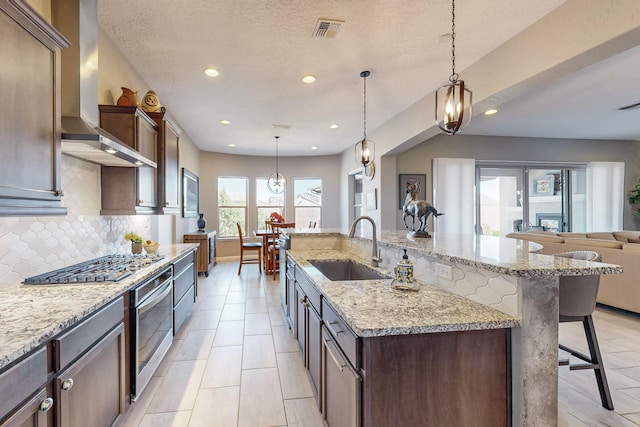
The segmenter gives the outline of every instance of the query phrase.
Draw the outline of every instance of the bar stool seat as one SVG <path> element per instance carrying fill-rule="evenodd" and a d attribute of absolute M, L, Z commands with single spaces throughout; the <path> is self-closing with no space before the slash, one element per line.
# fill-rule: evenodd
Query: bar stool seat
<path fill-rule="evenodd" d="M 241 273 L 242 265 L 247 264 L 258 263 L 260 275 L 262 272 L 262 243 L 256 242 L 244 242 L 243 235 L 240 223 L 237 223 L 237 226 L 240 244 L 240 258 L 238 274 L 239 276 Z M 251 259 L 244 259 L 244 251 L 256 251 L 258 255 L 257 259 L 249 258 Z"/>
<path fill-rule="evenodd" d="M 587 363 L 579 364 L 570 364 L 568 360 L 560 361 L 560 365 L 569 365 L 571 370 L 593 369 L 596 379 L 603 407 L 610 410 L 614 409 L 613 404 L 597 339 L 595 328 L 592 317 L 592 313 L 595 308 L 599 284 L 600 275 L 592 275 L 588 276 L 561 276 L 559 280 L 559 322 L 582 322 L 585 333 L 590 354 L 586 355 L 559 343 L 559 348 Z M 597 252 L 589 251 L 574 251 L 555 254 L 553 256 L 577 259 L 596 262 L 601 261 L 601 256 Z"/>

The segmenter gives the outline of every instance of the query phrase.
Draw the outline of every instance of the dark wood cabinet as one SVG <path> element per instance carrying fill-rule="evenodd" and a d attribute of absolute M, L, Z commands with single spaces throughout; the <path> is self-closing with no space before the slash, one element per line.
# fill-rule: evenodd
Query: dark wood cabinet
<path fill-rule="evenodd" d="M 171 119 L 166 112 L 146 113 L 158 125 L 158 154 L 157 158 L 158 194 L 158 213 L 171 214 L 177 214 L 180 212 L 179 169 L 179 140 L 180 130 Z"/>
<path fill-rule="evenodd" d="M 65 427 L 112 426 L 125 411 L 125 393 L 124 299 L 120 297 L 77 325 L 53 340 L 55 374 L 54 385 L 56 408 L 56 425 Z"/>
<path fill-rule="evenodd" d="M 196 243 L 200 245 L 198 249 L 198 257 L 197 268 L 198 273 L 204 273 L 207 278 L 210 270 L 216 263 L 217 234 L 215 230 L 209 230 L 209 231 L 186 233 L 183 237 L 183 243 Z"/>
<path fill-rule="evenodd" d="M 113 215 L 151 214 L 156 213 L 157 205 L 157 173 L 156 168 L 144 165 L 139 167 L 118 167 L 102 166 L 101 180 L 102 196 L 102 205 L 101 214 Z M 151 161 L 157 162 L 158 144 L 158 126 L 147 114 L 137 107 L 100 105 L 100 127 L 113 135 Z"/>
<path fill-rule="evenodd" d="M 48 363 L 49 357 L 47 348 L 43 347 L 12 367 L 0 374 L 0 415 L 0 427 L 43 427 L 52 426 L 54 401 L 52 392 L 48 388 Z"/>
<path fill-rule="evenodd" d="M 0 111 L 0 148 L 2 152 L 0 159 L 0 215 L 66 215 L 67 209 L 61 206 L 62 191 L 61 184 L 60 68 L 61 60 L 60 49 L 69 46 L 69 42 L 54 29 L 24 2 L 0 0 L 0 56 L 2 60 L 0 85 L 3 101 Z"/>

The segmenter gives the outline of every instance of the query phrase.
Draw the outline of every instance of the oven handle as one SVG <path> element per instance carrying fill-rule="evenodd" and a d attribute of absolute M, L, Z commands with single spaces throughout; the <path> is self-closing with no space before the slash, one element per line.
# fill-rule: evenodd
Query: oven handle
<path fill-rule="evenodd" d="M 168 279 L 167 284 L 153 292 L 153 294 L 160 292 L 158 295 L 152 298 L 147 298 L 144 303 L 135 308 L 139 311 L 143 312 L 145 308 L 151 305 L 154 305 L 172 291 L 172 281 Z M 161 291 L 164 287 L 165 289 Z"/>

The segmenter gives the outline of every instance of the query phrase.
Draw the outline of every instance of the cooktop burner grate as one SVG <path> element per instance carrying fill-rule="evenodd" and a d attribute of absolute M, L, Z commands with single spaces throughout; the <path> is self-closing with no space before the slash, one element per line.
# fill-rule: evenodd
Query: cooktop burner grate
<path fill-rule="evenodd" d="M 74 284 L 94 282 L 116 282 L 124 279 L 132 274 L 139 269 L 150 265 L 164 258 L 165 257 L 157 254 L 118 254 L 114 255 L 109 255 L 69 266 L 46 273 L 24 279 L 24 283 L 32 285 L 53 284 Z"/>

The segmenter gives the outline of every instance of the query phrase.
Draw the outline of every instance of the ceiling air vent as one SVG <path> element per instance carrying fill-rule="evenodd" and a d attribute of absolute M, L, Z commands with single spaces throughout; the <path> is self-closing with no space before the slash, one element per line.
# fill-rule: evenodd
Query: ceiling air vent
<path fill-rule="evenodd" d="M 633 104 L 622 107 L 621 107 L 618 109 L 624 111 L 640 108 L 640 102 Z"/>
<path fill-rule="evenodd" d="M 292 125 L 280 124 L 272 124 L 272 128 L 277 129 L 288 130 L 292 128 Z"/>
<path fill-rule="evenodd" d="M 321 18 L 317 20 L 313 33 L 312 37 L 329 38 L 335 38 L 341 27 L 344 21 L 325 19 Z"/>

